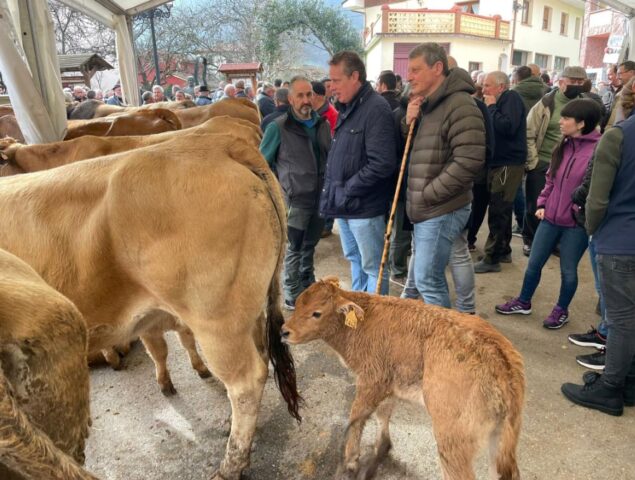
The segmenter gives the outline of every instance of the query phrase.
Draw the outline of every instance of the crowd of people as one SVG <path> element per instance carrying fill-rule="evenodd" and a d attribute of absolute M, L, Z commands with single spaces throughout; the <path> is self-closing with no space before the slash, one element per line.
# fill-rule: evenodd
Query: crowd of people
<path fill-rule="evenodd" d="M 567 66 L 553 86 L 536 65 L 522 66 L 509 75 L 503 72 L 465 72 L 438 44 L 425 43 L 412 50 L 409 57 L 407 83 L 402 89 L 394 72 L 384 71 L 371 86 L 362 60 L 352 52 L 340 52 L 331 59 L 328 79 L 317 82 L 301 76 L 292 78 L 287 88 L 273 88 L 274 110 L 264 117 L 261 151 L 281 182 L 289 207 L 289 239 L 284 278 L 285 308 L 293 309 L 296 298 L 314 279 L 313 255 L 319 239 L 330 231 L 329 220 L 337 221 L 344 257 L 350 262 L 352 289 L 375 292 L 378 282 L 388 207 L 394 193 L 398 166 L 409 134 L 413 137 L 402 192 L 398 200 L 389 263 L 381 283 L 381 294 L 387 293 L 389 269 L 394 280 L 405 282 L 402 298 L 420 298 L 430 304 L 452 308 L 445 270 L 449 265 L 456 291 L 455 309 L 470 315 L 476 313 L 474 275 L 503 272 L 502 264 L 511 262 L 511 234 L 523 237 L 523 252 L 529 258 L 519 296 L 494 307 L 500 315 L 531 314 L 531 300 L 540 283 L 541 271 L 552 254 L 560 256 L 561 290 L 550 315 L 543 322 L 544 328 L 559 329 L 569 322 L 568 308 L 577 290 L 577 267 L 588 247 L 599 296 L 601 324 L 587 333 L 569 335 L 571 343 L 603 349 L 594 354 L 578 356 L 578 362 L 596 371 L 584 375 L 584 385 L 563 384 L 562 393 L 575 403 L 616 415 L 635 402 L 635 246 L 626 240 L 635 233 L 635 176 L 626 173 L 635 168 L 628 132 L 635 132 L 633 101 L 635 62 L 627 61 L 611 69 L 610 82 L 601 91 L 594 90 L 583 67 Z M 489 232 L 482 257 L 473 262 L 470 253 L 487 212 Z"/>
<path fill-rule="evenodd" d="M 519 295 L 492 308 L 501 315 L 532 314 L 532 298 L 540 286 L 541 272 L 551 255 L 560 256 L 561 283 L 559 295 L 543 327 L 557 330 L 569 322 L 569 307 L 578 286 L 578 266 L 588 248 L 595 278 L 601 322 L 587 332 L 568 335 L 573 344 L 599 349 L 595 354 L 577 356 L 578 363 L 593 370 L 583 376 L 584 384 L 563 384 L 562 393 L 575 403 L 618 416 L 626 405 L 635 405 L 635 241 L 635 145 L 635 116 L 633 110 L 635 87 L 635 61 L 626 61 L 609 69 L 609 81 L 594 89 L 583 67 L 567 66 L 554 82 L 535 65 L 520 66 L 510 75 L 500 71 L 467 73 L 436 43 L 423 43 L 409 53 L 407 83 L 392 71 L 384 71 L 371 83 L 362 60 L 355 52 L 340 52 L 330 59 L 328 77 L 318 81 L 299 75 L 288 81 L 260 82 L 255 93 L 242 79 L 210 89 L 207 85 L 194 86 L 192 77 L 185 88 L 173 88 L 169 99 L 161 85 L 142 93 L 143 103 L 191 100 L 203 106 L 228 98 L 247 98 L 257 103 L 262 117 L 262 154 L 280 181 L 288 207 L 288 242 L 283 275 L 284 307 L 293 311 L 298 295 L 315 281 L 313 256 L 320 238 L 328 236 L 337 221 L 343 254 L 350 264 L 352 290 L 388 293 L 389 278 L 403 285 L 402 297 L 416 299 L 469 314 L 476 313 L 475 275 L 504 272 L 503 264 L 512 262 L 511 235 L 522 236 L 523 254 L 529 257 Z M 395 190 L 400 160 L 405 154 L 408 162 L 396 208 L 388 266 L 379 280 L 387 215 Z M 116 105 L 123 104 L 119 84 L 106 94 L 77 87 L 67 93 L 76 102 L 90 97 Z M 487 214 L 488 233 L 482 257 L 472 260 L 478 233 Z M 445 273 L 448 266 L 453 276 L 456 300 L 453 306 Z M 404 152 L 410 136 L 410 150 Z"/>

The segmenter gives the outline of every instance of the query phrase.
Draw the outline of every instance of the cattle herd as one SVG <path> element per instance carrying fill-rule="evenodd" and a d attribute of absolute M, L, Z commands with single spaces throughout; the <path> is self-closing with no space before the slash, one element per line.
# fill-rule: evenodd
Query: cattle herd
<path fill-rule="evenodd" d="M 298 299 L 298 308 L 285 327 L 280 305 L 280 272 L 286 241 L 286 209 L 280 186 L 258 150 L 261 136 L 257 106 L 245 99 L 228 99 L 202 108 L 167 102 L 139 108 L 116 107 L 89 101 L 71 116 L 65 141 L 42 145 L 24 145 L 17 128 L 13 137 L 0 138 L 0 424 L 0 479 L 68 480 L 97 478 L 83 468 L 85 442 L 90 430 L 88 362 L 104 359 L 114 368 L 119 368 L 120 355 L 133 339 L 140 338 L 155 365 L 158 385 L 166 396 L 176 393 L 167 368 L 165 330 L 176 330 L 193 367 L 202 378 L 214 374 L 226 387 L 232 410 L 231 429 L 224 456 L 212 479 L 237 480 L 247 466 L 269 362 L 290 414 L 299 421 L 300 396 L 288 344 L 322 338 L 340 353 L 359 380 L 340 474 L 344 478 L 371 478 L 376 467 L 359 465 L 359 442 L 365 419 L 375 411 L 382 427 L 376 448 L 376 462 L 384 456 L 390 446 L 388 424 L 394 396 L 426 404 L 431 414 L 445 479 L 473 479 L 471 461 L 483 442 L 491 443 L 492 478 L 520 479 L 515 457 L 524 391 L 522 360 L 508 341 L 481 319 L 407 300 L 348 295 L 329 280 L 319 282 Z M 383 345 L 391 338 L 403 351 Z M 397 327 L 401 320 L 409 322 L 406 330 Z M 332 333 L 345 334 L 334 344 Z"/>

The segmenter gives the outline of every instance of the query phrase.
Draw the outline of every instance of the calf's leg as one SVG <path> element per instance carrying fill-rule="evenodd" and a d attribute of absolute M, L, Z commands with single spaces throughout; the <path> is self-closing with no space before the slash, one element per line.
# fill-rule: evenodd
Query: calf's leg
<path fill-rule="evenodd" d="M 356 391 L 356 395 L 351 408 L 349 423 L 345 436 L 345 442 L 343 464 L 344 471 L 343 474 L 344 478 L 351 478 L 359 469 L 359 462 L 360 444 L 361 438 L 365 424 L 369 416 L 376 410 L 378 406 L 387 396 L 379 386 L 368 384 L 358 383 Z"/>

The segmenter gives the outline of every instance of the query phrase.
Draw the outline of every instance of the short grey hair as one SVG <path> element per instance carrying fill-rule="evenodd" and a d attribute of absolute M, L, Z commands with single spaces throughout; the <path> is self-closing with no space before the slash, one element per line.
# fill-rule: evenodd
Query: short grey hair
<path fill-rule="evenodd" d="M 162 86 L 158 85 L 154 85 L 152 88 L 153 93 L 156 89 L 156 91 L 161 91 L 159 92 L 164 93 L 164 90 Z"/>
<path fill-rule="evenodd" d="M 427 43 L 422 43 L 417 46 L 410 52 L 409 59 L 413 59 L 418 57 L 422 57 L 426 64 L 431 68 L 436 62 L 441 62 L 443 66 L 443 73 L 446 77 L 449 73 L 447 53 L 443 47 L 437 43 L 433 42 L 425 42 Z"/>
<path fill-rule="evenodd" d="M 489 72 L 487 75 L 492 77 L 498 86 L 499 85 L 503 85 L 507 88 L 509 87 L 510 83 L 510 82 L 509 78 L 507 74 L 501 71 L 492 71 L 494 72 Z"/>
<path fill-rule="evenodd" d="M 292 77 L 290 81 L 289 82 L 289 91 L 293 90 L 293 86 L 295 82 L 302 81 L 306 82 L 310 84 L 311 84 L 311 82 L 306 76 L 302 75 L 297 75 L 293 77 Z"/>

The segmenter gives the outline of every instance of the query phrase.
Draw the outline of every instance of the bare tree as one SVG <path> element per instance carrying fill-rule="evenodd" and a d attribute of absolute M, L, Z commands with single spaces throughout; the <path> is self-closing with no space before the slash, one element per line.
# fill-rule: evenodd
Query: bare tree
<path fill-rule="evenodd" d="M 55 0 L 49 0 L 49 7 L 53 18 L 58 54 L 96 53 L 109 60 L 115 59 L 115 36 L 113 30 L 83 14 Z"/>

